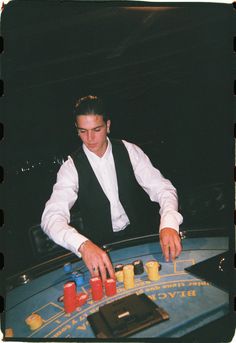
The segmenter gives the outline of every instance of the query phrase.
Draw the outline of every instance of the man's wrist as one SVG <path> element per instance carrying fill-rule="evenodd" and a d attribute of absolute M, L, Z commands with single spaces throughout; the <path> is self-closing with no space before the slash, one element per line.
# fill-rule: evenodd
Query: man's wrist
<path fill-rule="evenodd" d="M 90 240 L 85 240 L 79 247 L 78 249 L 79 253 L 83 253 L 83 251 L 86 245 L 89 241 Z"/>
<path fill-rule="evenodd" d="M 171 229 L 177 232 L 178 234 L 179 232 L 179 228 L 178 227 L 168 226 L 163 226 L 161 227 L 160 225 L 159 229 L 159 233 L 164 229 Z"/>

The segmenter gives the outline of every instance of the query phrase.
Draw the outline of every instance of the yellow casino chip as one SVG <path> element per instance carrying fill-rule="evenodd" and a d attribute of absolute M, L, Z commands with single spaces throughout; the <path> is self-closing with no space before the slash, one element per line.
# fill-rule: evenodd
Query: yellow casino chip
<path fill-rule="evenodd" d="M 130 264 L 126 265 L 125 265 L 123 269 L 124 285 L 125 289 L 129 289 L 134 287 L 134 266 Z"/>
<path fill-rule="evenodd" d="M 40 315 L 39 315 L 35 313 L 33 313 L 33 314 L 28 317 L 27 317 L 25 321 L 28 326 L 29 326 L 30 330 L 34 331 L 35 330 L 39 328 L 43 325 L 43 320 Z"/>
<path fill-rule="evenodd" d="M 160 279 L 159 270 L 159 263 L 155 260 L 150 260 L 152 261 L 148 261 L 145 266 L 147 268 L 145 268 L 148 275 L 148 279 L 151 281 L 156 281 Z"/>
<path fill-rule="evenodd" d="M 124 278 L 123 274 L 123 270 L 115 272 L 115 275 L 118 282 L 123 282 Z"/>
<path fill-rule="evenodd" d="M 5 331 L 5 337 L 8 338 L 13 337 L 14 336 L 13 329 L 11 328 L 6 328 Z"/>

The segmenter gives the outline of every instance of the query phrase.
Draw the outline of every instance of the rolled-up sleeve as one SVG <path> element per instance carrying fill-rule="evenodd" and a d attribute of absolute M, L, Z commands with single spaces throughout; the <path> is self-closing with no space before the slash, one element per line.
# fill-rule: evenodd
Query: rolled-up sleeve
<path fill-rule="evenodd" d="M 57 244 L 71 251 L 80 257 L 78 250 L 80 246 L 87 238 L 79 233 L 75 228 L 69 225 L 70 221 L 70 210 L 77 199 L 78 195 L 78 174 L 71 157 L 68 157 L 68 159 L 60 168 L 57 175 L 57 180 L 55 184 L 50 198 L 46 204 L 42 215 L 41 226 L 44 232 Z"/>
<path fill-rule="evenodd" d="M 147 193 L 152 201 L 159 203 L 160 207 L 160 214 L 161 218 L 160 223 L 160 230 L 166 227 L 176 229 L 174 230 L 179 231 L 179 226 L 183 221 L 183 217 L 178 211 L 178 198 L 177 193 L 175 188 L 169 180 L 163 177 L 159 170 L 154 167 L 151 162 L 147 155 L 137 146 L 129 142 L 123 141 L 127 149 L 134 172 L 137 181 L 140 185 Z"/>

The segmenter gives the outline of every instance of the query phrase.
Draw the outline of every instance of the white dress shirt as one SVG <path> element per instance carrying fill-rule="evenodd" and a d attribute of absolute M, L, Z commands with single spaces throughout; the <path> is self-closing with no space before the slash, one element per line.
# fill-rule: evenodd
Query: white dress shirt
<path fill-rule="evenodd" d="M 58 244 L 80 256 L 78 249 L 87 238 L 78 232 L 76 229 L 69 225 L 70 219 L 70 210 L 77 199 L 79 190 L 79 175 L 72 159 L 69 155 L 67 160 L 60 168 L 57 175 L 57 180 L 55 184 L 50 198 L 46 204 L 42 217 L 41 226 L 47 235 Z M 172 228 L 178 231 L 183 219 L 181 215 L 178 211 L 178 202 L 176 190 L 169 180 L 165 179 L 157 169 L 153 167 L 147 155 L 136 145 L 122 140 L 128 152 L 136 180 L 147 193 L 152 201 L 159 203 L 160 207 L 160 230 L 166 227 Z M 112 151 L 112 146 L 108 138 L 108 144 L 107 149 L 103 156 L 99 157 L 90 151 L 83 144 L 83 149 L 100 184 L 110 203 L 112 225 L 115 232 L 122 230 L 129 224 L 129 219 L 118 197 L 118 189 L 116 173 Z"/>

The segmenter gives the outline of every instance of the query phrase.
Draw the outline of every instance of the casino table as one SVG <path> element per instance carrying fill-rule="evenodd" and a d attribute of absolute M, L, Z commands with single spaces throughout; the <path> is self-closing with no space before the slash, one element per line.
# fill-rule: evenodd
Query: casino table
<path fill-rule="evenodd" d="M 105 245 L 104 248 L 108 253 L 114 266 L 118 264 L 129 264 L 138 259 L 142 260 L 144 264 L 148 261 L 155 259 L 161 264 L 160 279 L 156 281 L 149 281 L 146 271 L 139 275 L 135 275 L 135 284 L 133 289 L 125 289 L 123 282 L 117 282 L 117 293 L 110 297 L 104 295 L 100 301 L 92 301 L 89 279 L 90 275 L 82 260 L 77 259 L 71 254 L 67 254 L 64 258 L 51 261 L 51 270 L 44 263 L 34 276 L 32 269 L 23 275 L 18 276 L 18 285 L 9 284 L 6 293 L 6 306 L 3 331 L 8 328 L 13 329 L 13 338 L 30 340 L 45 339 L 51 340 L 67 338 L 77 338 L 86 339 L 96 338 L 86 316 L 98 311 L 100 307 L 133 293 L 139 294 L 144 293 L 159 306 L 169 313 L 169 319 L 131 335 L 135 339 L 163 337 L 175 338 L 184 337 L 209 324 L 214 323 L 226 317 L 230 312 L 229 289 L 188 271 L 187 269 L 209 260 L 215 257 L 222 256 L 229 251 L 229 237 L 222 235 L 216 236 L 206 232 L 200 235 L 195 233 L 187 232 L 182 237 L 183 252 L 174 262 L 165 262 L 156 234 Z M 70 273 L 65 273 L 63 266 L 69 260 L 72 264 L 72 269 L 84 274 L 84 284 L 76 288 L 78 292 L 83 292 L 89 295 L 86 303 L 71 313 L 65 313 L 63 303 L 57 300 L 63 293 L 63 285 L 72 278 Z M 43 320 L 43 324 L 40 328 L 33 331 L 26 325 L 25 319 L 34 313 L 39 314 Z M 221 280 L 226 277 L 222 266 L 218 262 L 214 267 L 215 275 L 222 274 Z M 213 273 L 211 266 L 209 272 Z"/>

